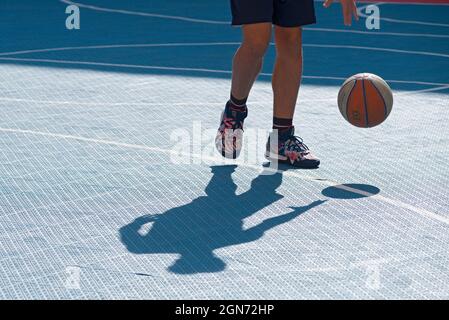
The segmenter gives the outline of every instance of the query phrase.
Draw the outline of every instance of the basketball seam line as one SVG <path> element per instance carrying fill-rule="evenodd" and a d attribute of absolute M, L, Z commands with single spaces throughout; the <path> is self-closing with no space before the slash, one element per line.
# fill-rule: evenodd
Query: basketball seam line
<path fill-rule="evenodd" d="M 381 97 L 384 104 L 384 114 L 386 118 L 388 115 L 387 105 L 384 97 L 381 93 L 380 91 L 375 84 L 370 78 L 369 80 L 370 82 L 373 86 L 379 95 Z"/>
<path fill-rule="evenodd" d="M 365 79 L 362 79 L 362 88 L 363 98 L 365 113 L 366 126 L 369 127 L 369 122 L 368 111 L 366 98 L 365 87 Z"/>
<path fill-rule="evenodd" d="M 349 122 L 351 119 L 350 115 L 349 114 L 348 107 L 348 103 L 351 98 L 352 94 L 353 91 L 357 84 L 358 79 L 355 79 L 353 83 L 353 87 L 351 89 L 349 93 L 347 102 L 346 103 L 346 115 Z"/>

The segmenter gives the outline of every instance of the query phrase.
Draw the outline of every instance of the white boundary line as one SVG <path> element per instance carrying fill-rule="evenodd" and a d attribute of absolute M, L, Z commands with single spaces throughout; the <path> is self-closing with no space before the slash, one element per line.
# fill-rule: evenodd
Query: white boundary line
<path fill-rule="evenodd" d="M 119 106 L 160 106 L 164 103 L 144 102 L 96 102 L 74 101 L 50 100 L 45 100 L 29 99 L 10 97 L 0 97 L 0 102 L 20 102 L 38 104 L 51 104 L 75 106 L 112 106 L 110 107 Z M 406 96 L 415 94 L 445 90 L 449 90 L 449 85 L 445 85 L 432 88 L 403 92 L 396 92 L 395 96 Z M 335 97 L 330 98 L 325 98 L 311 99 L 303 98 L 297 103 L 312 102 L 323 102 L 336 101 Z M 222 106 L 224 102 L 196 102 L 194 105 L 199 107 L 208 106 Z M 192 106 L 192 103 L 184 102 L 180 102 L 176 103 L 170 103 L 170 106 Z M 266 103 L 266 101 L 249 101 L 253 104 L 261 104 Z"/>
<path fill-rule="evenodd" d="M 340 29 L 325 28 L 315 27 L 306 27 L 302 29 L 306 31 L 329 32 L 339 33 L 360 34 L 374 36 L 394 36 L 411 37 L 415 37 L 438 38 L 449 38 L 449 35 L 441 34 L 435 34 L 413 33 L 409 33 L 391 32 L 369 31 L 354 30 Z"/>
<path fill-rule="evenodd" d="M 429 3 L 408 1 L 408 2 L 402 2 L 397 1 L 399 2 L 382 2 L 382 4 L 387 5 L 413 5 L 432 6 L 448 6 L 449 4 L 449 3 Z M 359 4 L 367 4 L 367 5 L 371 4 L 375 4 L 376 1 L 371 1 L 359 0 L 358 3 Z M 323 0 L 314 0 L 314 2 L 322 3 L 325 1 Z M 337 3 L 341 2 L 338 0 L 333 1 L 336 3 Z"/>
<path fill-rule="evenodd" d="M 6 97 L 0 97 L 0 101 L 11 102 L 21 102 L 43 104 L 52 104 L 76 106 L 143 106 L 165 106 L 167 103 L 141 102 L 96 102 L 74 101 L 48 100 L 26 99 L 22 98 Z M 170 103 L 170 106 L 196 106 L 200 107 L 207 106 L 222 106 L 225 104 L 222 102 L 196 102 L 193 104 L 189 102 L 180 102 L 176 103 Z M 300 102 L 321 102 L 334 101 L 337 99 L 333 97 L 329 98 L 308 99 L 306 98 L 300 99 Z M 428 91 L 430 90 L 435 91 L 442 90 L 449 87 L 449 86 L 440 87 L 426 90 Z M 263 104 L 267 101 L 256 101 L 250 100 L 250 104 Z"/>
<path fill-rule="evenodd" d="M 67 0 L 61 0 L 59 1 L 68 5 L 75 5 L 81 8 L 91 9 L 91 10 L 103 12 L 116 13 L 139 16 L 160 18 L 165 19 L 177 20 L 189 22 L 211 24 L 228 25 L 231 23 L 227 21 L 219 21 L 203 19 L 199 19 L 191 18 L 180 16 L 175 16 L 158 14 L 141 12 L 137 11 L 124 10 L 120 9 L 114 9 L 89 5 L 84 4 Z"/>
<path fill-rule="evenodd" d="M 419 90 L 409 91 L 405 92 L 401 92 L 395 93 L 396 96 L 400 95 L 401 96 L 406 96 L 420 93 L 433 92 L 449 89 L 449 85 L 444 85 L 446 86 L 440 86 L 432 88 L 425 89 Z"/>
<path fill-rule="evenodd" d="M 294 171 L 282 171 L 283 175 L 291 176 L 330 186 L 364 196 L 370 196 L 376 199 L 400 208 L 406 209 L 427 218 L 449 225 L 449 218 L 447 218 L 431 211 L 416 207 L 398 200 L 391 199 L 378 194 L 374 194 L 361 190 L 349 187 L 333 181 L 298 173 Z M 170 154 L 174 151 L 155 147 L 151 147 L 143 145 L 138 145 L 99 139 L 95 139 L 77 136 L 36 131 L 6 128 L 0 128 L 0 132 L 21 134 L 25 134 L 55 138 L 59 138 L 84 142 L 115 146 L 119 147 L 158 153 Z M 216 161 L 223 164 L 223 159 L 215 157 L 206 157 L 202 155 L 186 153 L 181 154 L 187 157 L 192 157 L 210 161 Z M 249 164 L 239 161 L 228 161 L 231 163 L 261 171 L 261 166 Z M 264 168 L 264 170 L 268 170 L 272 172 L 281 172 L 277 170 L 269 168 Z M 178 155 L 181 153 L 177 152 L 175 153 Z"/>
<path fill-rule="evenodd" d="M 38 62 L 61 64 L 84 65 L 99 66 L 108 67 L 127 68 L 131 68 L 153 70 L 179 71 L 196 72 L 212 73 L 221 74 L 232 74 L 233 71 L 225 70 L 198 68 L 173 67 L 157 66 L 141 65 L 121 64 L 105 63 L 97 62 L 79 61 L 63 60 L 41 59 L 33 59 L 11 58 L 1 58 L 0 56 L 0 60 L 9 61 Z M 441 83 L 418 81 L 394 80 L 387 80 L 387 82 L 395 83 L 412 84 L 435 86 L 449 86 L 449 84 L 445 83 Z M 347 79 L 343 77 L 321 76 L 309 76 L 305 75 L 301 78 L 310 79 L 322 79 L 342 81 Z M 261 73 L 260 76 L 267 76 L 271 77 L 273 75 L 269 73 Z"/>
<path fill-rule="evenodd" d="M 449 54 L 422 51 L 406 50 L 386 48 L 376 47 L 357 46 L 351 45 L 342 45 L 320 44 L 303 44 L 303 46 L 308 47 L 326 48 L 349 49 L 365 50 L 374 51 L 379 51 L 397 53 L 417 55 L 434 56 L 440 57 L 449 58 Z"/>
<path fill-rule="evenodd" d="M 0 53 L 0 57 L 22 54 L 37 53 L 48 52 L 65 51 L 80 50 L 103 49 L 126 48 L 164 47 L 179 47 L 212 46 L 239 46 L 241 42 L 200 42 L 194 43 L 171 43 L 143 44 L 125 44 L 103 45 L 68 47 L 64 47 L 50 48 L 27 50 L 11 52 L 6 52 Z M 449 54 L 440 53 L 436 52 L 422 51 L 407 50 L 388 48 L 363 46 L 347 45 L 321 44 L 309 44 L 305 43 L 303 47 L 327 48 L 346 49 L 351 49 L 375 51 L 398 53 L 415 55 L 434 56 L 438 57 L 449 58 Z M 269 45 L 275 46 L 274 42 Z"/>
<path fill-rule="evenodd" d="M 202 47 L 225 46 L 239 46 L 241 42 L 175 42 L 171 43 L 147 43 L 125 44 L 98 45 L 90 46 L 66 47 L 62 47 L 38 49 L 24 50 L 20 51 L 2 52 L 0 53 L 0 57 L 22 54 L 52 52 L 62 51 L 85 50 L 100 49 L 135 48 L 182 47 Z M 427 51 L 423 51 L 407 50 L 387 48 L 373 47 L 348 45 L 330 44 L 304 43 L 303 47 L 320 48 L 351 49 L 375 51 L 399 53 L 416 55 L 431 56 L 449 58 L 449 54 Z M 272 41 L 269 46 L 276 46 Z"/>
<path fill-rule="evenodd" d="M 39 49 L 35 49 L 19 51 L 7 52 L 0 53 L 0 56 L 5 56 L 22 54 L 37 53 L 50 52 L 65 51 L 80 50 L 103 49 L 128 48 L 132 48 L 171 47 L 175 47 L 214 46 L 230 46 L 234 45 L 237 46 L 241 44 L 240 42 L 194 42 L 190 43 L 161 43 L 151 44 L 147 43 L 137 44 L 121 44 L 103 45 L 81 46 L 60 47 Z"/>

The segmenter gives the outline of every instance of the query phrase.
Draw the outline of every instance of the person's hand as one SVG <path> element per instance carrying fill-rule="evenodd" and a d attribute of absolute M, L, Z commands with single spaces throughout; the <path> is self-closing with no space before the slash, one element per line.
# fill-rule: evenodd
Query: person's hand
<path fill-rule="evenodd" d="M 352 17 L 353 15 L 356 20 L 359 20 L 358 14 L 357 12 L 356 1 L 354 0 L 340 0 L 342 7 L 344 22 L 345 26 L 351 26 L 352 22 Z M 323 6 L 326 8 L 330 7 L 333 2 L 333 0 L 325 0 Z"/>

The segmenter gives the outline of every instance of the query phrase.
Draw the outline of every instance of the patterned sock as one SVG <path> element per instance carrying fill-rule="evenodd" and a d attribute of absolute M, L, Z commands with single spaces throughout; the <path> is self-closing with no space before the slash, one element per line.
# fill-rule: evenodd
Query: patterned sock
<path fill-rule="evenodd" d="M 273 129 L 275 129 L 279 130 L 280 133 L 284 132 L 289 129 L 293 126 L 292 121 L 292 119 L 287 119 L 283 118 L 273 117 Z"/>
<path fill-rule="evenodd" d="M 231 93 L 230 99 L 230 103 L 232 104 L 233 109 L 239 110 L 239 109 L 243 110 L 246 109 L 246 103 L 248 98 L 240 99 L 235 98 Z"/>

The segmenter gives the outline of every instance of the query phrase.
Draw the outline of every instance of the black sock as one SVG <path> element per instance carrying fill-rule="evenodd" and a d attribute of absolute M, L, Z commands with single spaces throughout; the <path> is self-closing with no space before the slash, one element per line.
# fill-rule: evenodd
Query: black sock
<path fill-rule="evenodd" d="M 283 131 L 290 129 L 293 126 L 292 119 L 287 119 L 283 118 L 273 117 L 273 129 L 276 129 L 282 132 Z"/>
<path fill-rule="evenodd" d="M 231 93 L 230 100 L 230 101 L 234 107 L 241 108 L 243 109 L 246 108 L 246 103 L 248 98 L 240 99 L 235 98 Z"/>

